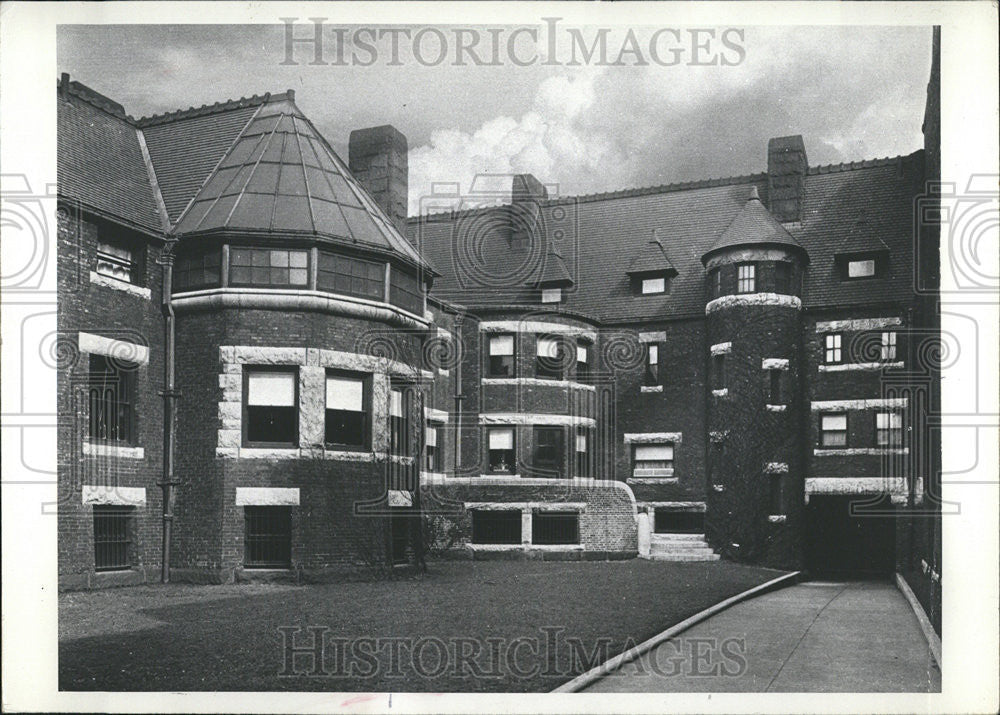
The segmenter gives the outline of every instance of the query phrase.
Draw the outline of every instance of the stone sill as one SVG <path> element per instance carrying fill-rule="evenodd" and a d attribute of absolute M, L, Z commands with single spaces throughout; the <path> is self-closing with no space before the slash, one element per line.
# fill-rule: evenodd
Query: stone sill
<path fill-rule="evenodd" d="M 675 477 L 660 477 L 638 478 L 632 478 L 627 478 L 626 483 L 630 485 L 632 484 L 643 485 L 654 485 L 658 484 L 667 485 L 679 484 L 679 478 Z"/>
<path fill-rule="evenodd" d="M 674 469 L 660 469 L 650 468 L 646 469 L 642 468 L 636 468 L 631 476 L 639 478 L 646 477 L 653 477 L 662 478 L 675 476 Z"/>
<path fill-rule="evenodd" d="M 640 387 L 640 393 L 663 393 L 663 385 L 648 386 L 644 385 Z"/>
<path fill-rule="evenodd" d="M 520 544 L 466 544 L 467 548 L 473 551 L 561 551 L 565 552 L 580 551 L 584 551 L 584 547 L 578 544 L 556 545 L 536 545 L 528 543 Z"/>
<path fill-rule="evenodd" d="M 712 390 L 712 395 L 716 397 L 724 397 L 728 396 L 728 388 L 722 388 L 724 389 Z"/>
<path fill-rule="evenodd" d="M 525 386 L 530 385 L 559 387 L 566 389 L 578 389 L 587 391 L 596 392 L 596 386 L 574 381 L 543 378 L 513 378 L 485 377 L 480 379 L 483 386 L 492 385 L 512 385 Z"/>
<path fill-rule="evenodd" d="M 123 281 L 99 274 L 94 271 L 90 271 L 89 279 L 91 284 L 98 285 L 127 293 L 146 300 L 151 300 L 151 290 L 147 288 Z"/>
<path fill-rule="evenodd" d="M 144 459 L 144 448 L 111 444 L 93 443 L 89 441 L 83 441 L 83 454 L 88 456 L 111 457 L 125 459 Z"/>
<path fill-rule="evenodd" d="M 905 447 L 901 448 L 817 448 L 813 450 L 813 455 L 817 457 L 834 456 L 871 456 L 894 455 L 909 455 L 909 450 Z"/>
<path fill-rule="evenodd" d="M 827 364 L 821 364 L 817 367 L 819 372 L 832 372 L 862 370 L 866 370 L 873 371 L 887 368 L 892 369 L 900 369 L 904 367 L 904 361 L 898 361 L 894 362 L 875 362 L 853 363 Z"/>
<path fill-rule="evenodd" d="M 787 405 L 776 405 L 766 404 L 766 410 L 770 412 L 787 412 Z"/>
<path fill-rule="evenodd" d="M 785 523 L 787 519 L 787 515 L 769 515 L 767 520 L 771 523 Z"/>
<path fill-rule="evenodd" d="M 390 461 L 395 464 L 414 465 L 414 457 L 393 455 L 383 452 L 336 450 L 332 450 L 313 448 L 276 448 L 254 447 L 216 447 L 216 458 L 236 459 L 307 460 L 361 462 L 369 463 Z"/>

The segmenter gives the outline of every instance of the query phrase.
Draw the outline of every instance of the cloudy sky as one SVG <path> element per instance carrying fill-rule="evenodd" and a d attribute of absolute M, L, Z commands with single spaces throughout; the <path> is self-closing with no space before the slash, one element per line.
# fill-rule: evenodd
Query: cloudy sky
<path fill-rule="evenodd" d="M 721 45 L 722 27 L 700 38 L 708 48 L 697 55 L 688 32 L 655 35 L 657 28 L 635 28 L 633 44 L 622 27 L 606 35 L 607 62 L 599 62 L 599 51 L 586 61 L 569 28 L 557 27 L 555 53 L 549 55 L 546 28 L 539 26 L 538 41 L 512 27 L 477 28 L 476 53 L 487 65 L 478 66 L 467 52 L 460 66 L 453 59 L 458 43 L 451 27 L 425 34 L 419 47 L 399 34 L 401 51 L 392 57 L 389 32 L 373 44 L 358 28 L 325 28 L 322 66 L 314 66 L 314 47 L 294 44 L 288 65 L 284 26 L 61 26 L 57 59 L 60 71 L 118 101 L 135 117 L 259 93 L 296 89 L 296 102 L 344 158 L 350 130 L 390 122 L 409 138 L 411 213 L 434 182 L 458 182 L 465 189 L 478 174 L 532 173 L 565 196 L 756 172 L 765 169 L 767 138 L 802 133 L 811 165 L 906 154 L 920 148 L 924 94 L 930 66 L 931 29 L 898 27 L 793 28 L 741 27 Z M 576 28 L 588 47 L 601 37 L 599 28 Z M 304 22 L 293 29 L 297 37 L 312 36 L 313 27 Z M 437 62 L 441 37 L 447 47 L 446 59 Z M 692 64 L 716 56 L 716 65 Z M 347 59 L 337 65 L 339 46 Z M 669 67 L 665 57 L 680 58 Z"/>

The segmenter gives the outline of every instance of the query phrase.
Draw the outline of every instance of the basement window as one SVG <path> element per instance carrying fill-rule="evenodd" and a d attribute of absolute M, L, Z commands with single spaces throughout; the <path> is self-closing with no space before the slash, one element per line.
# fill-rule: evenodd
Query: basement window
<path fill-rule="evenodd" d="M 247 506 L 244 513 L 245 525 L 244 568 L 265 568 L 286 569 L 291 567 L 291 507 L 277 506 Z"/>
<path fill-rule="evenodd" d="M 518 510 L 476 510 L 471 511 L 472 521 L 472 544 L 501 545 L 520 545 L 522 541 L 522 512 Z"/>
<path fill-rule="evenodd" d="M 572 545 L 580 543 L 579 522 L 579 512 L 571 511 L 535 511 L 532 516 L 532 545 Z"/>
<path fill-rule="evenodd" d="M 488 464 L 490 473 L 501 474 L 513 474 L 516 466 L 515 447 L 515 434 L 513 426 L 503 428 L 495 428 L 487 430 L 488 450 Z"/>
<path fill-rule="evenodd" d="M 367 406 L 369 402 L 369 382 L 365 377 L 353 374 L 328 373 L 326 378 L 325 441 L 328 446 L 346 449 L 366 449 L 369 443 L 369 423 Z"/>
<path fill-rule="evenodd" d="M 130 541 L 129 536 L 134 507 L 95 505 L 93 509 L 95 571 L 109 571 L 126 570 L 131 567 L 130 556 Z"/>
<path fill-rule="evenodd" d="M 249 368 L 244 370 L 244 403 L 243 436 L 244 446 L 267 447 L 296 447 L 298 440 L 298 426 L 297 391 L 298 369 L 277 369 Z"/>

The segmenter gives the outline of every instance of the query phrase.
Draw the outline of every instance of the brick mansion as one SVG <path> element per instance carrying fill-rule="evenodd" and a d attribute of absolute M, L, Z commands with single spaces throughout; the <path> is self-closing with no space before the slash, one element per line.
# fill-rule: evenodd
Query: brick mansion
<path fill-rule="evenodd" d="M 438 558 L 713 559 L 833 572 L 902 573 L 932 615 L 940 609 L 940 525 L 935 510 L 940 455 L 929 420 L 939 401 L 939 377 L 926 345 L 937 337 L 937 232 L 920 224 L 914 208 L 938 172 L 937 70 L 931 69 L 922 147 L 905 156 L 815 167 L 800 135 L 760 139 L 760 173 L 584 196 L 562 196 L 540 176 L 508 176 L 504 201 L 443 192 L 416 216 L 407 216 L 407 140 L 391 125 L 352 130 L 345 162 L 286 91 L 135 119 L 119 103 L 63 75 L 58 85 L 59 328 L 66 358 L 59 371 L 59 579 L 62 588 L 91 588 L 161 579 L 214 582 L 281 577 L 311 579 Z"/>

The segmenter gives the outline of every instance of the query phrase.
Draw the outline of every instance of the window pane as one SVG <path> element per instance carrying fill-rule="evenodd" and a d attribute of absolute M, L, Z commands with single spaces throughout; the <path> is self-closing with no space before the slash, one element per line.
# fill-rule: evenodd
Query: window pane
<path fill-rule="evenodd" d="M 364 410 L 363 401 L 363 383 L 361 379 L 337 377 L 329 376 L 326 382 L 326 408 L 331 409 L 361 412 Z"/>
<path fill-rule="evenodd" d="M 495 429 L 489 431 L 489 449 L 494 450 L 502 450 L 513 449 L 513 443 L 514 433 L 513 429 Z"/>
<path fill-rule="evenodd" d="M 293 407 L 295 403 L 295 383 L 296 375 L 291 372 L 259 372 L 250 374 L 248 380 L 248 405 Z"/>
<path fill-rule="evenodd" d="M 555 339 L 545 338 L 539 338 L 537 345 L 537 353 L 538 357 L 557 359 L 559 356 L 559 341 Z"/>
<path fill-rule="evenodd" d="M 669 445 L 647 445 L 645 446 L 637 446 L 635 452 L 635 459 L 638 461 L 669 461 L 673 459 L 673 446 Z"/>
<path fill-rule="evenodd" d="M 402 396 L 402 392 L 399 390 L 391 390 L 390 395 L 390 415 L 394 417 L 403 417 Z"/>
<path fill-rule="evenodd" d="M 644 279 L 642 282 L 642 294 L 648 294 L 663 293 L 665 290 L 665 279 L 661 277 L 662 278 L 656 278 Z"/>
<path fill-rule="evenodd" d="M 847 429 L 847 419 L 846 415 L 824 415 L 822 418 L 822 429 L 825 431 L 843 431 Z"/>
<path fill-rule="evenodd" d="M 648 344 L 647 348 L 648 360 L 649 365 L 658 365 L 658 344 Z"/>
<path fill-rule="evenodd" d="M 867 277 L 875 276 L 875 263 L 874 259 L 851 261 L 848 264 L 848 277 L 852 278 Z"/>
<path fill-rule="evenodd" d="M 271 250 L 270 253 L 270 265 L 273 267 L 283 267 L 287 268 L 289 260 L 288 251 Z"/>
<path fill-rule="evenodd" d="M 588 352 L 587 347 L 582 345 L 577 345 L 577 362 L 584 363 L 588 362 Z"/>
<path fill-rule="evenodd" d="M 587 452 L 587 442 L 588 442 L 586 434 L 576 434 L 576 452 Z"/>
<path fill-rule="evenodd" d="M 500 356 L 505 355 L 514 355 L 514 340 L 513 336 L 507 335 L 494 337 L 490 339 L 490 355 Z"/>
<path fill-rule="evenodd" d="M 425 445 L 429 447 L 437 447 L 437 434 L 438 430 L 436 428 L 428 427 L 425 431 Z"/>
<path fill-rule="evenodd" d="M 562 294 L 561 288 L 551 288 L 542 290 L 542 303 L 556 303 L 561 302 Z"/>

